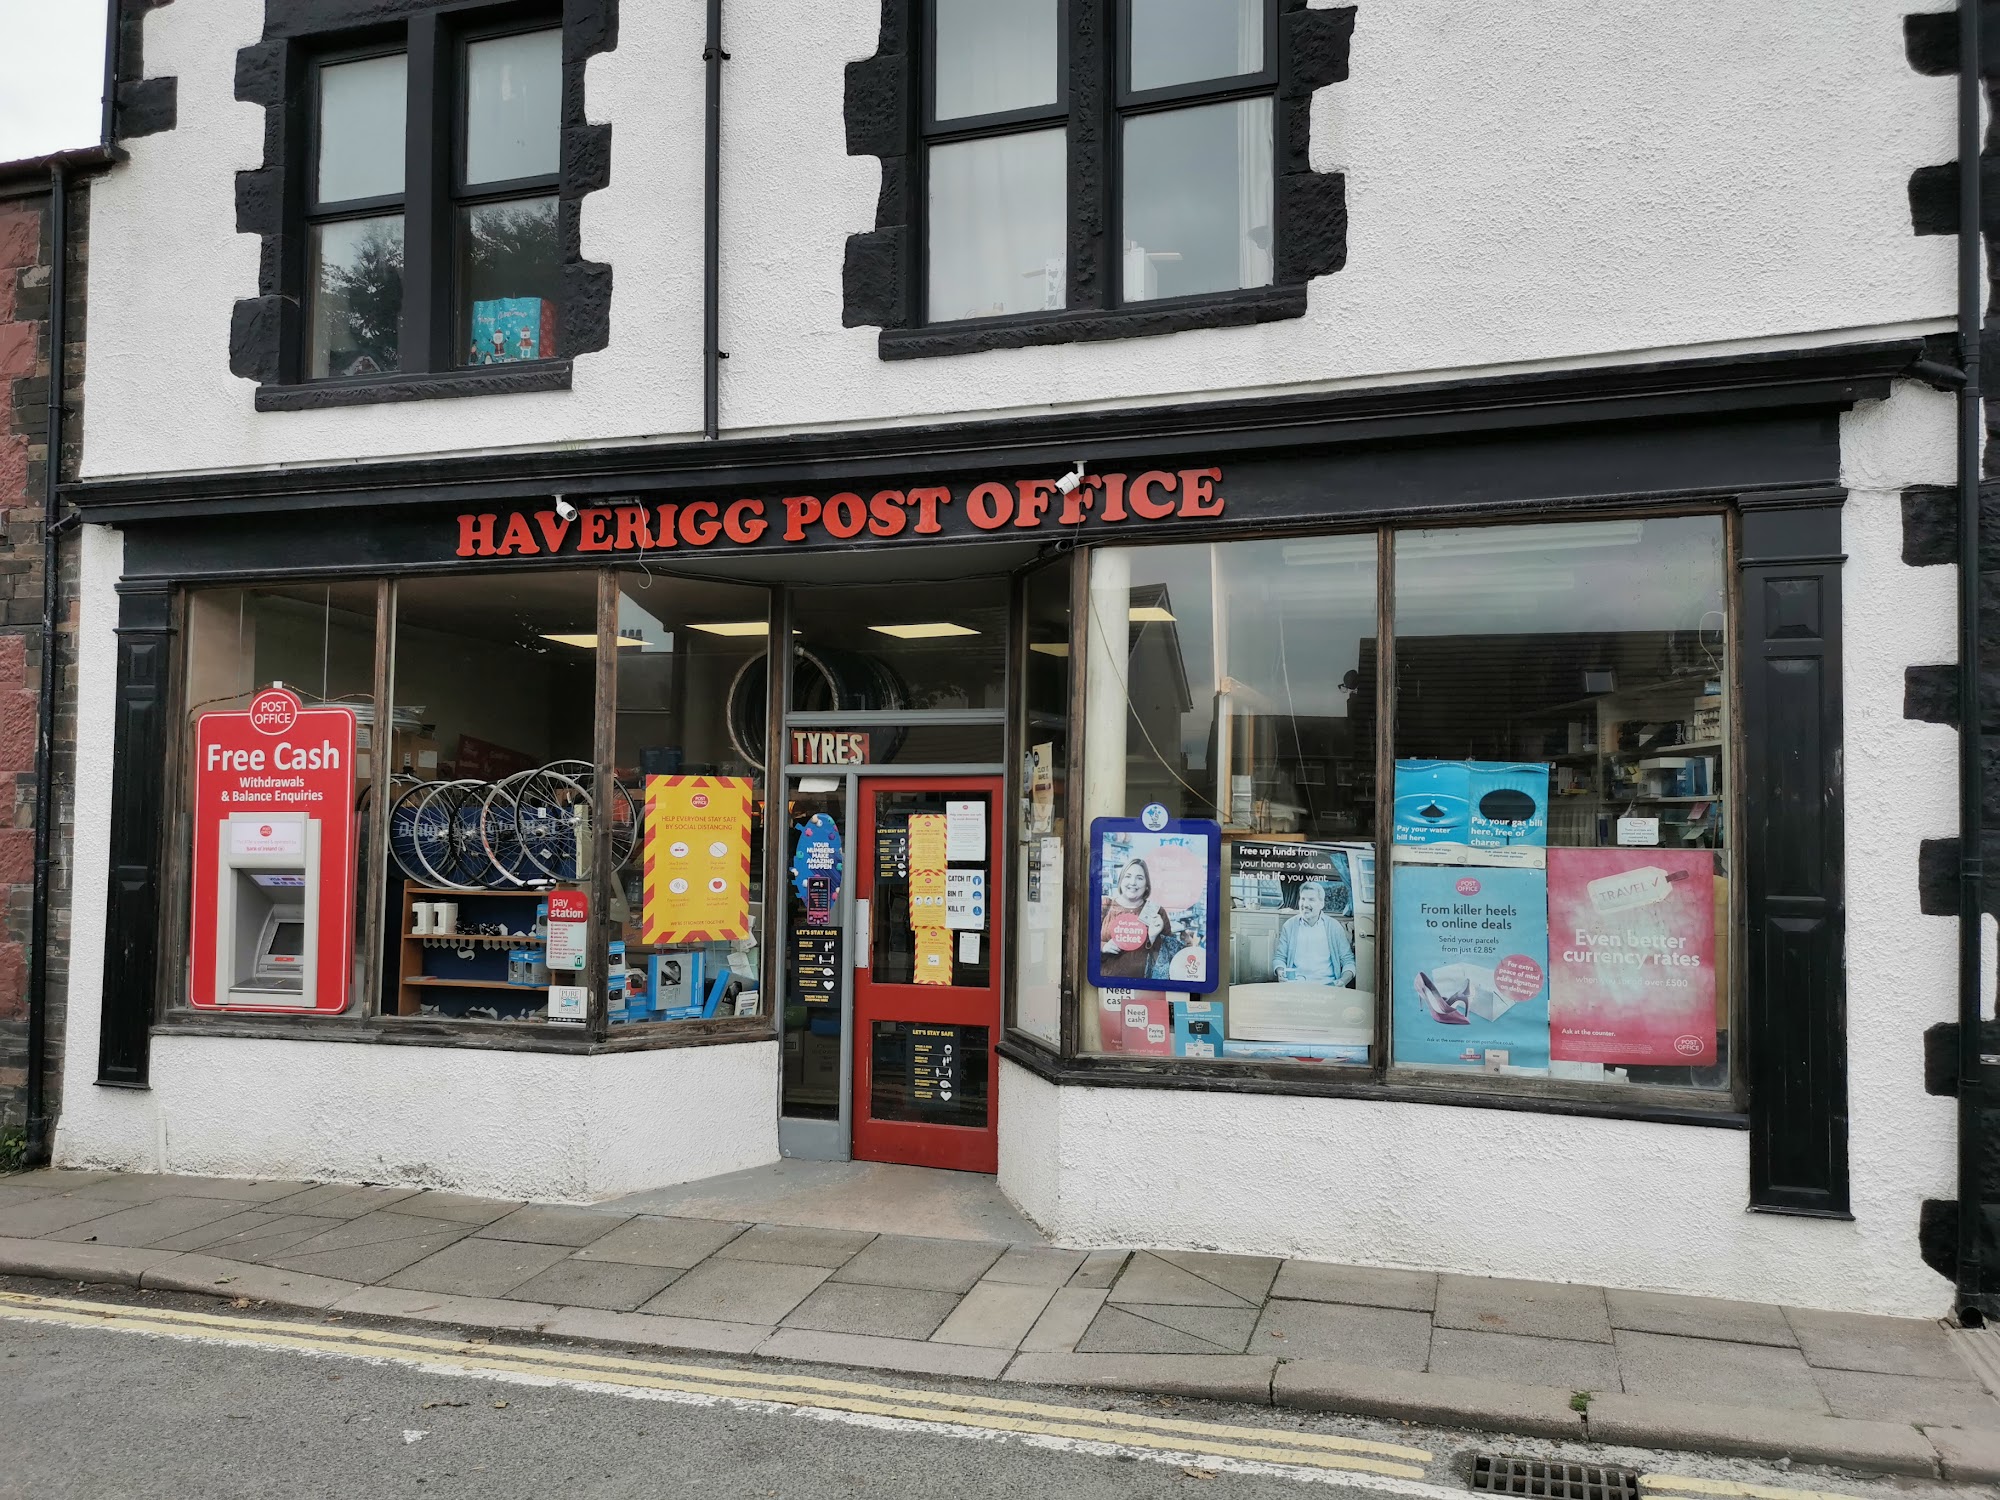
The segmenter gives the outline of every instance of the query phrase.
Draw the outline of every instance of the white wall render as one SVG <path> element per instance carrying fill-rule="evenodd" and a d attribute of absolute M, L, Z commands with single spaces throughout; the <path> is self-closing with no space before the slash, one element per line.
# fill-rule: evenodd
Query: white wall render
<path fill-rule="evenodd" d="M 1319 91 L 1311 111 L 1314 167 L 1346 172 L 1350 221 L 1346 269 L 1312 283 L 1306 318 L 1251 327 L 900 362 L 879 359 L 874 328 L 840 326 L 845 236 L 874 227 L 879 164 L 844 152 L 843 67 L 876 51 L 880 0 L 732 0 L 727 17 L 722 179 L 723 422 L 734 431 L 875 424 L 1104 405 L 1856 339 L 1946 326 L 1953 307 L 1951 238 L 1912 235 L 1907 186 L 1912 169 L 1953 156 L 1951 79 L 1919 77 L 1903 60 L 1902 0 L 1693 0 L 1645 14 L 1584 0 L 1478 11 L 1451 0 L 1360 4 L 1349 81 Z M 257 291 L 258 238 L 234 233 L 233 176 L 262 163 L 262 108 L 233 99 L 234 52 L 261 34 L 262 0 L 210 0 L 147 14 L 147 71 L 179 78 L 178 128 L 130 142 L 131 162 L 93 187 L 92 345 L 87 380 L 89 477 L 696 435 L 701 411 L 701 20 L 689 6 L 624 4 L 617 48 L 590 61 L 586 109 L 613 129 L 610 185 L 582 200 L 583 253 L 615 268 L 610 347 L 578 358 L 573 391 L 257 414 L 251 385 L 226 368 L 231 306 Z"/>

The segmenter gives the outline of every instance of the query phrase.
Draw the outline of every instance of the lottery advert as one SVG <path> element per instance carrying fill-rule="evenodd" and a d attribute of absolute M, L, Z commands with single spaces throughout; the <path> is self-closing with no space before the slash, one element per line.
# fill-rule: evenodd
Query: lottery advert
<path fill-rule="evenodd" d="M 1714 853 L 1706 850 L 1643 848 L 1561 848 L 1548 851 L 1551 1053 L 1556 1060 L 1623 1065 L 1711 1066 L 1717 1061 Z"/>
<path fill-rule="evenodd" d="M 1398 1063 L 1488 1071 L 1546 1071 L 1549 1061 L 1547 874 L 1539 869 L 1414 865 L 1397 868 L 1394 879 L 1392 1016 L 1394 1055 Z"/>

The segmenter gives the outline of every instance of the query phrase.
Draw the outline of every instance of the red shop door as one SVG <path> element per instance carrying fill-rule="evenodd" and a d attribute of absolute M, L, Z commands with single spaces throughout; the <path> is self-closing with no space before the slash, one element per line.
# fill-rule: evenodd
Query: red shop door
<path fill-rule="evenodd" d="M 866 947 L 854 972 L 854 1067 L 853 1156 L 859 1159 L 991 1173 L 997 1169 L 996 1051 L 1001 1015 L 1000 936 L 1003 930 L 999 862 L 1002 783 L 999 777 L 866 778 L 861 781 L 859 828 L 854 857 L 857 899 L 868 902 L 866 924 L 856 936 Z"/>

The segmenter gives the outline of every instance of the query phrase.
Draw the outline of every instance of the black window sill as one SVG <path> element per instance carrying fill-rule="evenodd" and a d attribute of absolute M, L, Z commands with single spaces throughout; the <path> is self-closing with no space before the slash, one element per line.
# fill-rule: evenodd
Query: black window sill
<path fill-rule="evenodd" d="M 579 1025 L 416 1018 L 348 1016 L 234 1016 L 176 1010 L 153 1026 L 152 1035 L 161 1037 L 194 1035 L 267 1040 L 293 1040 L 458 1048 L 477 1050 L 595 1055 L 776 1040 L 769 1017 L 728 1017 L 619 1027 L 603 1041 L 593 1041 Z"/>
<path fill-rule="evenodd" d="M 362 377 L 284 385 L 262 385 L 256 390 L 255 405 L 257 411 L 298 411 L 371 404 L 571 389 L 573 362 L 564 358 L 506 367 L 476 367 L 455 371 Z"/>
<path fill-rule="evenodd" d="M 1724 1096 L 1711 1105 L 1580 1097 L 1455 1085 L 1430 1086 L 1402 1081 L 1385 1081 L 1360 1068 L 1344 1074 L 1313 1064 L 1228 1064 L 1167 1057 L 1141 1059 L 1127 1056 L 1082 1056 L 1064 1058 L 1020 1034 L 1009 1034 L 997 1045 L 999 1054 L 1057 1085 L 1344 1098 L 1689 1125 L 1740 1130 L 1749 1129 L 1749 1117 Z"/>
<path fill-rule="evenodd" d="M 913 329 L 885 329 L 879 334 L 878 353 L 883 360 L 928 358 L 1032 346 L 1145 337 L 1197 329 L 1235 327 L 1301 317 L 1307 310 L 1306 286 L 1301 282 L 1202 297 L 1108 309 L 1082 309 L 935 324 Z"/>

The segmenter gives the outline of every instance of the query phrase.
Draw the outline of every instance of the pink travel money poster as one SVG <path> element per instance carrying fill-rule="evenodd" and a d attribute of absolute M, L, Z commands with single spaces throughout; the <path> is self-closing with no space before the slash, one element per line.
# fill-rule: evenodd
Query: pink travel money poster
<path fill-rule="evenodd" d="M 1649 848 L 1551 848 L 1548 853 L 1551 1058 L 1558 1061 L 1677 1066 L 1713 1066 L 1717 1056 L 1715 953 L 1714 854 L 1708 850 Z"/>

